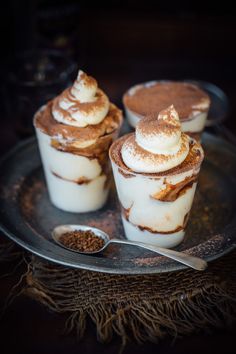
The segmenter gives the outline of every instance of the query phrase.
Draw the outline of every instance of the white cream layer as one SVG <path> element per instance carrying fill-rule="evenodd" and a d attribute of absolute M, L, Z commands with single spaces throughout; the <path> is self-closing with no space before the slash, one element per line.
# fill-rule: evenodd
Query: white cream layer
<path fill-rule="evenodd" d="M 104 188 L 106 180 L 106 176 L 101 173 L 101 167 L 96 158 L 91 160 L 85 157 L 57 150 L 51 146 L 51 137 L 43 133 L 40 129 L 36 128 L 36 132 L 38 140 L 39 148 L 44 170 L 50 198 L 53 204 L 60 209 L 71 212 L 87 212 L 96 210 L 102 207 L 106 201 L 108 194 L 108 189 Z M 90 180 L 88 183 L 78 184 L 75 182 L 84 178 Z"/>
<path fill-rule="evenodd" d="M 156 246 L 167 248 L 172 248 L 176 246 L 181 243 L 184 237 L 184 230 L 179 231 L 175 233 L 165 235 L 156 233 L 154 234 L 146 230 L 141 230 L 136 226 L 127 221 L 122 215 L 122 221 L 126 236 L 128 240 L 134 241 L 141 242 Z"/>
<path fill-rule="evenodd" d="M 176 228 L 184 226 L 186 216 L 190 211 L 192 204 L 196 187 L 196 182 L 182 195 L 173 202 L 160 201 L 152 198 L 152 195 L 159 194 L 157 193 L 166 188 L 166 184 L 170 184 L 174 185 L 199 172 L 199 170 L 191 170 L 183 173 L 165 177 L 157 178 L 151 178 L 136 174 L 134 177 L 126 178 L 120 172 L 118 167 L 112 160 L 112 167 L 119 199 L 122 206 L 129 214 L 128 220 L 123 221 L 126 237 L 129 239 L 145 242 L 165 247 L 173 247 L 182 241 L 184 234 L 184 230 L 173 232 Z M 152 233 L 147 230 L 142 231 L 137 226 L 145 227 L 154 231 Z M 159 235 L 163 232 L 169 232 L 171 233 Z"/>

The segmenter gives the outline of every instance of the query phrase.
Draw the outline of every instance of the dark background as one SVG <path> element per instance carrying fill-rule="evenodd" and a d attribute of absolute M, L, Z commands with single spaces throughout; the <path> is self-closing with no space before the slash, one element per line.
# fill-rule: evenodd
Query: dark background
<path fill-rule="evenodd" d="M 5 142 L 1 147 L 1 152 L 7 151 L 17 138 L 25 137 L 28 133 L 22 134 L 21 129 L 26 123 L 31 126 L 32 114 L 38 107 L 38 103 L 21 114 L 18 105 L 15 101 L 20 92 L 14 93 L 14 89 L 9 88 L 9 73 L 15 68 L 20 71 L 21 64 L 18 59 L 19 52 L 29 49 L 33 50 L 37 53 L 38 48 L 57 49 L 66 57 L 74 61 L 77 67 L 96 77 L 100 85 L 108 94 L 111 100 L 121 106 L 121 96 L 131 85 L 144 81 L 156 79 L 194 79 L 212 82 L 225 91 L 229 98 L 231 106 L 231 110 L 226 125 L 232 132 L 236 133 L 235 115 L 236 111 L 235 61 L 236 57 L 236 19 L 233 2 L 183 1 L 156 1 L 152 0 L 138 1 L 131 0 L 125 1 L 98 1 L 94 3 L 90 1 L 28 0 L 7 0 L 5 9 L 0 12 L 1 53 L 0 90 L 1 98 L 3 102 L 0 106 L 2 124 L 0 140 Z M 30 134 L 34 134 L 32 128 Z"/>
<path fill-rule="evenodd" d="M 236 135 L 236 73 L 235 69 L 236 49 L 236 18 L 233 5 L 225 1 L 214 3 L 199 1 L 130 1 L 98 1 L 94 4 L 88 1 L 25 1 L 8 0 L 0 13 L 1 51 L 0 90 L 2 102 L 0 106 L 1 121 L 0 136 L 0 153 L 4 153 L 18 141 L 30 135 L 32 131 L 22 132 L 22 128 L 31 121 L 31 110 L 22 118 L 15 103 L 16 95 L 9 84 L 9 74 L 14 68 L 21 69 L 17 57 L 20 51 L 32 49 L 37 53 L 38 48 L 56 49 L 89 74 L 94 76 L 112 100 L 121 107 L 121 97 L 125 90 L 135 83 L 156 79 L 196 79 L 212 82 L 224 90 L 230 101 L 231 110 L 225 125 Z M 72 336 L 62 337 L 63 318 L 48 312 L 32 301 L 19 298 L 12 306 L 2 319 L 0 334 L 3 352 L 0 345 L 0 353 L 28 353 L 33 354 L 50 352 L 52 354 L 89 352 L 117 353 L 119 341 L 115 340 L 111 345 L 104 347 L 97 343 L 90 332 L 79 345 Z M 220 329 L 210 335 L 200 334 L 177 341 L 174 346 L 167 340 L 157 346 L 149 344 L 142 347 L 128 346 L 126 353 L 132 351 L 136 353 L 154 352 L 167 353 L 198 352 L 233 353 L 235 349 L 235 331 Z M 0 279 L 0 300 L 2 305 L 11 286 L 20 276 L 16 273 L 14 277 Z M 2 275 L 13 265 L 7 264 L 1 267 Z"/>

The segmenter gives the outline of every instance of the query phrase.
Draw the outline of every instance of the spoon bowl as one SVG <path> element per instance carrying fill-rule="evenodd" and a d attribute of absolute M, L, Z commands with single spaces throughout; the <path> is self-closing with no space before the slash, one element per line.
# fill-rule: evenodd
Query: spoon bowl
<path fill-rule="evenodd" d="M 73 225 L 70 224 L 66 225 L 60 225 L 54 228 L 52 232 L 52 236 L 55 242 L 61 246 L 69 250 L 77 253 L 86 254 L 95 254 L 103 251 L 107 246 L 110 241 L 109 237 L 106 233 L 99 229 L 92 227 L 84 225 Z M 104 243 L 103 248 L 102 246 L 99 250 L 93 251 L 82 251 L 78 250 L 68 247 L 60 241 L 61 236 L 66 233 L 72 232 L 75 231 L 91 231 L 97 236 L 102 239 L 103 239 Z"/>
<path fill-rule="evenodd" d="M 207 262 L 200 258 L 181 252 L 170 249 L 159 247 L 149 244 L 134 241 L 118 239 L 110 239 L 109 235 L 103 231 L 99 229 L 92 227 L 84 225 L 60 225 L 54 228 L 52 232 L 52 237 L 55 242 L 68 250 L 79 253 L 91 255 L 101 253 L 109 244 L 113 243 L 133 246 L 140 247 L 144 249 L 149 250 L 158 254 L 172 259 L 176 261 L 186 265 L 196 270 L 205 270 L 207 267 Z M 60 241 L 60 238 L 63 234 L 75 231 L 90 231 L 100 238 L 104 240 L 104 245 L 100 249 L 93 251 L 84 251 L 78 250 L 68 247 Z"/>

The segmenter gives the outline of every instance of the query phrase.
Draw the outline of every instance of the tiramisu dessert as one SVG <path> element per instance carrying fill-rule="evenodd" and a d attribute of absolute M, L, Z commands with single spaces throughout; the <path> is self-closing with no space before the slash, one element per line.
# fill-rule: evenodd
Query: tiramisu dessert
<path fill-rule="evenodd" d="M 189 83 L 170 81 L 153 81 L 134 86 L 125 93 L 123 97 L 123 103 L 125 108 L 126 116 L 130 125 L 134 127 L 136 126 L 137 122 L 148 114 L 157 113 L 169 106 L 173 104 L 179 115 L 182 126 L 182 130 L 193 137 L 199 140 L 202 132 L 204 128 L 210 104 L 210 99 L 208 95 L 197 86 Z"/>
<path fill-rule="evenodd" d="M 106 201 L 109 189 L 109 184 L 111 171 L 109 162 L 108 153 L 109 148 L 113 140 L 117 138 L 122 121 L 122 113 L 114 104 L 110 103 L 108 98 L 104 92 L 99 88 L 95 79 L 87 75 L 83 72 L 79 71 L 78 76 L 73 85 L 67 89 L 54 99 L 41 108 L 36 114 L 34 118 L 34 122 L 49 193 L 52 203 L 57 207 L 63 210 L 71 212 L 85 212 L 97 210 L 103 206 Z"/>
<path fill-rule="evenodd" d="M 122 210 L 122 218 L 125 234 L 128 239 L 170 248 L 175 246 L 183 240 L 185 229 L 189 215 L 197 183 L 197 179 L 204 154 L 200 144 L 181 131 L 181 126 L 177 111 L 171 106 L 157 114 L 153 114 L 143 119 L 137 124 L 135 133 L 128 134 L 115 141 L 110 148 L 110 155 L 115 181 Z"/>

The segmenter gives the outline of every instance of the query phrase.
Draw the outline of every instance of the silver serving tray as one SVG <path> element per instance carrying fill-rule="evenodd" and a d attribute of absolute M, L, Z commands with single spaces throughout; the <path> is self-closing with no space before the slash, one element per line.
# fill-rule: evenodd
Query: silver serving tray
<path fill-rule="evenodd" d="M 52 229 L 58 224 L 84 224 L 100 228 L 106 232 L 112 237 L 124 238 L 124 233 L 120 218 L 119 205 L 114 186 L 106 206 L 97 212 L 79 214 L 63 212 L 53 206 L 49 200 L 36 141 L 35 139 L 30 139 L 18 145 L 2 159 L 0 166 L 0 228 L 8 237 L 27 250 L 50 261 L 66 266 L 102 272 L 121 274 L 146 274 L 175 271 L 186 268 L 185 266 L 167 258 L 130 246 L 111 246 L 101 255 L 95 255 L 91 256 L 74 253 L 61 247 L 52 240 L 51 233 Z M 236 239 L 236 149 L 225 141 L 208 134 L 204 133 L 203 140 L 206 156 L 200 175 L 199 182 L 184 242 L 176 248 L 190 254 L 201 257 L 209 262 L 227 253 L 235 247 Z"/>

